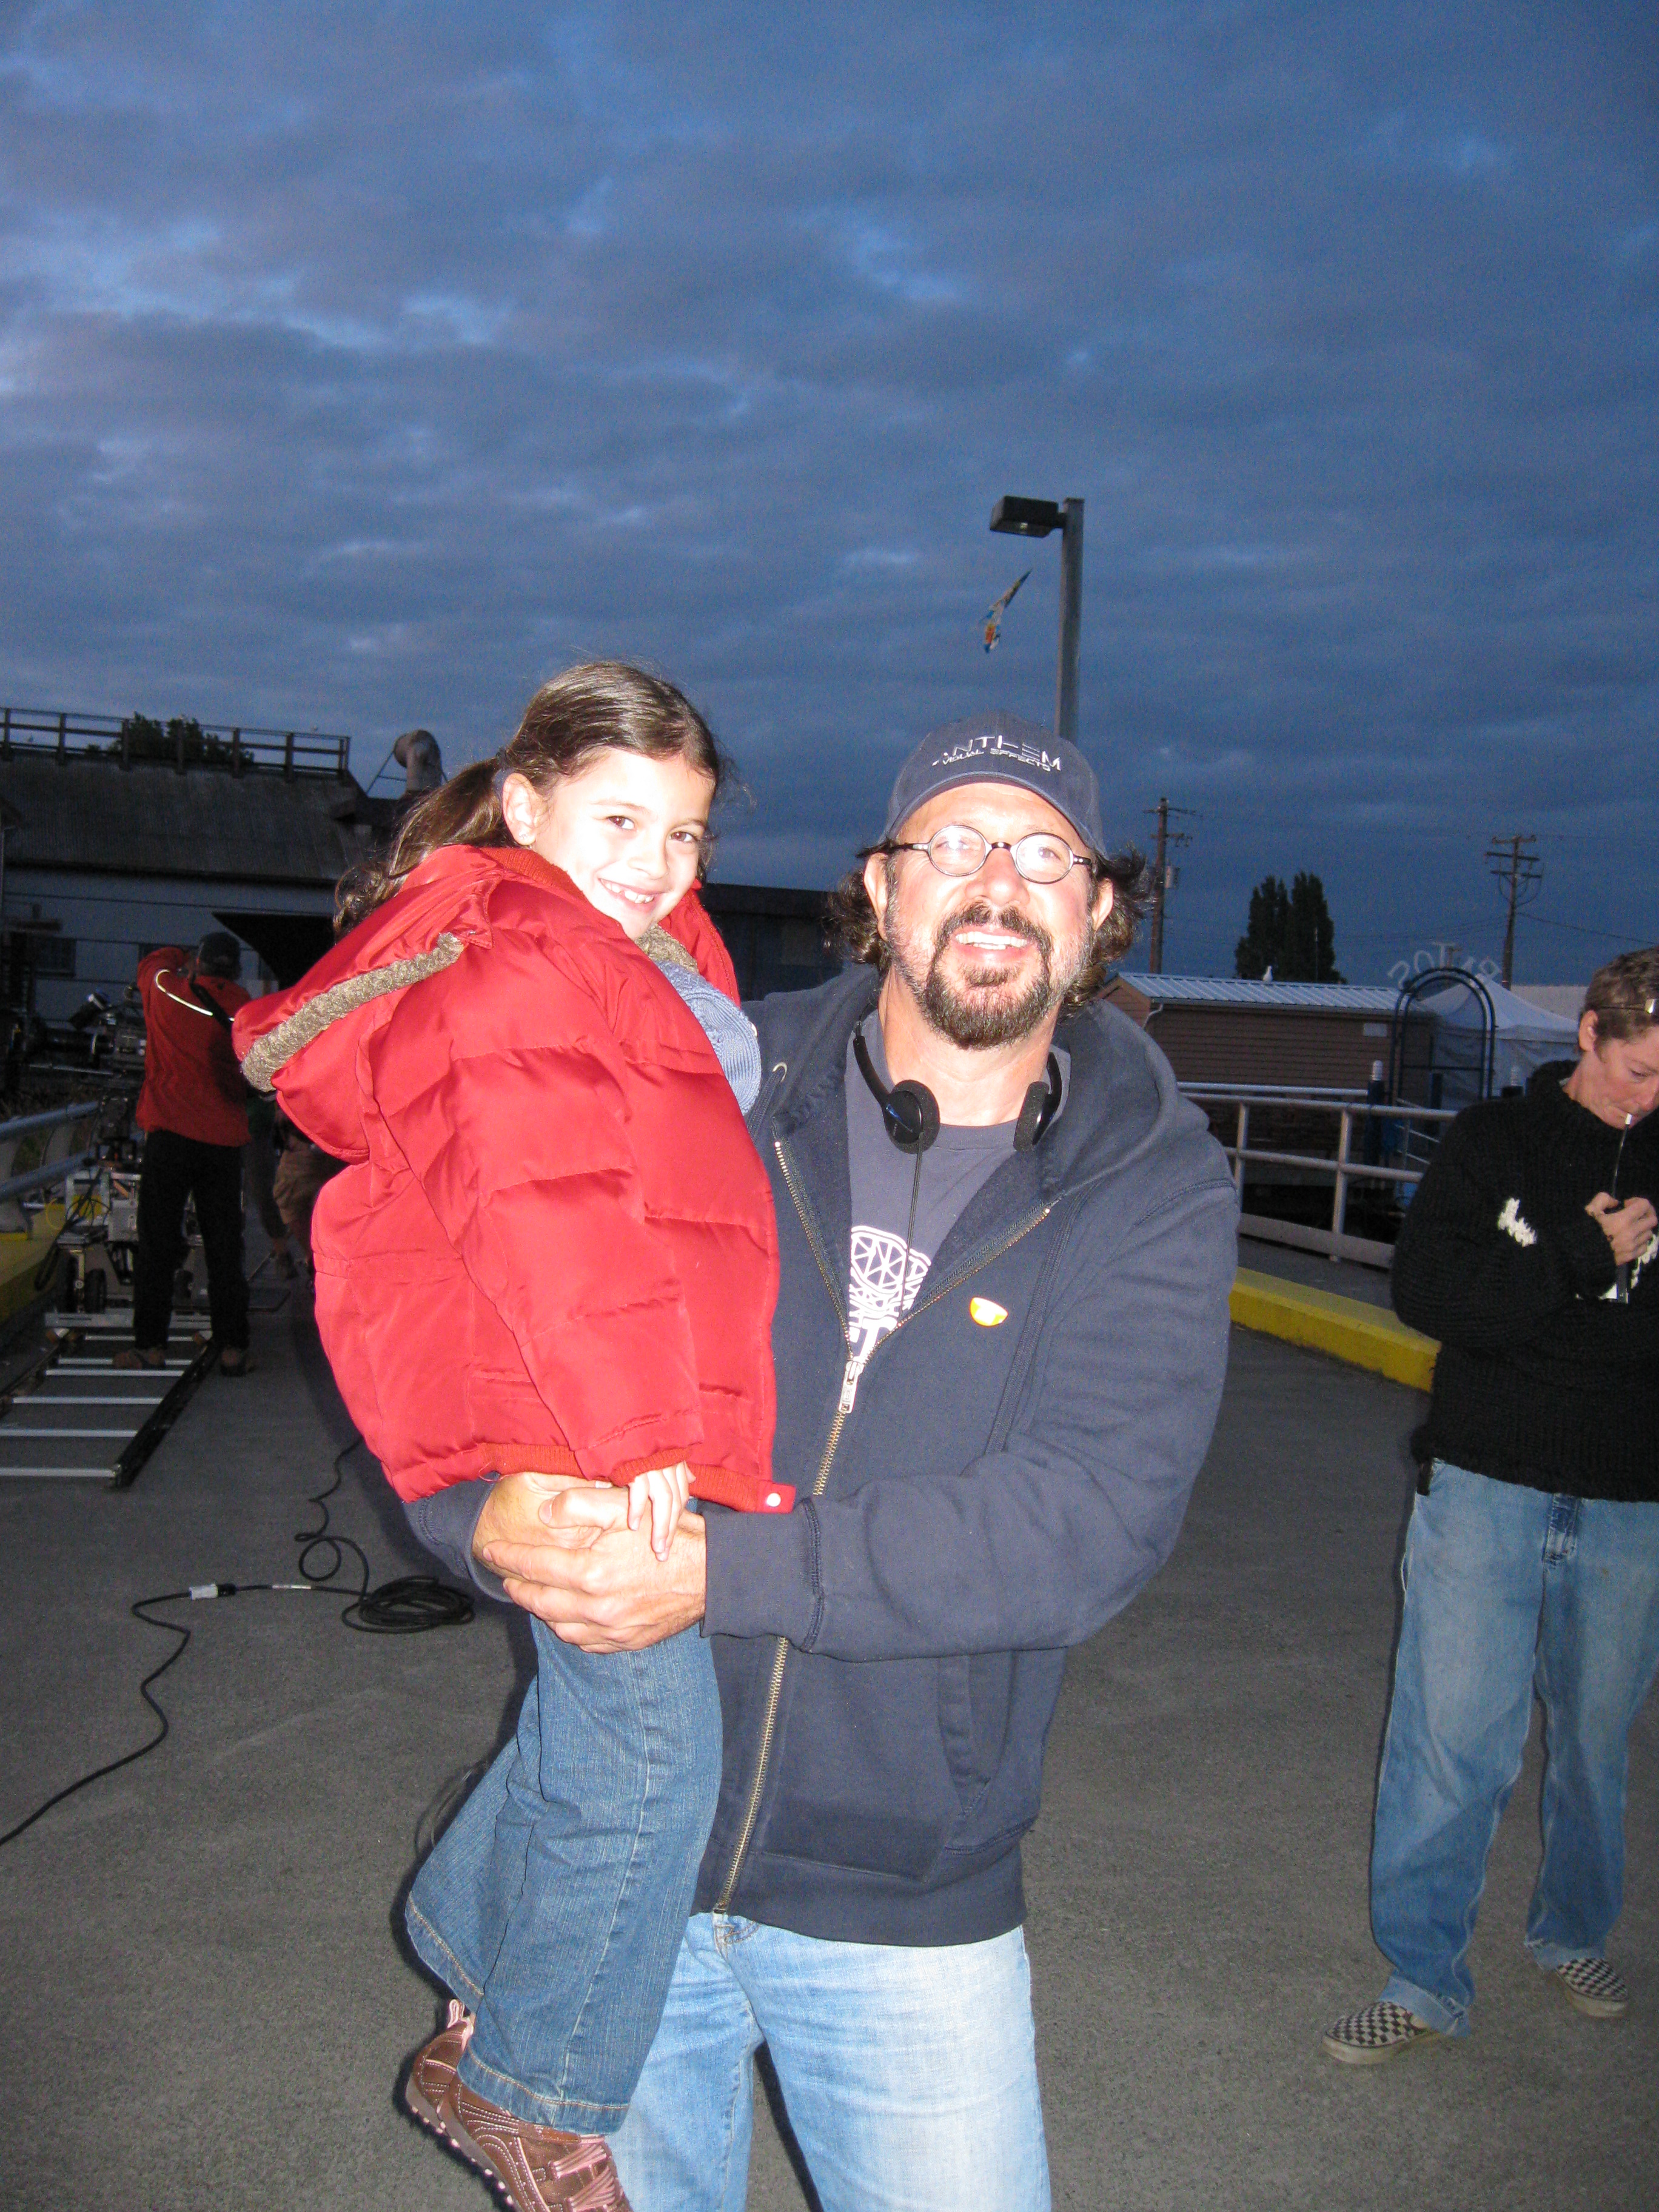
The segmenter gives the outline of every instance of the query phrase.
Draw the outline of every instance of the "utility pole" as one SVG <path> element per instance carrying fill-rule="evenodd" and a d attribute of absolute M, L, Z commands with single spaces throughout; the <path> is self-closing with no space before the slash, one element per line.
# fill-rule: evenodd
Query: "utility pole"
<path fill-rule="evenodd" d="M 1537 844 L 1535 834 L 1518 833 L 1505 836 L 1494 836 L 1484 857 L 1491 872 L 1507 896 L 1508 913 L 1501 967 L 1501 982 L 1506 989 L 1511 986 L 1516 909 L 1533 902 L 1541 884 L 1543 866 L 1540 855 L 1522 849 Z"/>
<path fill-rule="evenodd" d="M 1178 871 L 1170 864 L 1170 850 L 1190 844 L 1188 834 L 1169 829 L 1169 818 L 1171 814 L 1195 817 L 1194 810 L 1171 806 L 1167 798 L 1161 797 L 1153 813 L 1158 823 L 1153 870 L 1152 913 L 1149 951 L 1149 971 L 1153 974 L 1162 974 L 1166 896 L 1178 880 Z"/>

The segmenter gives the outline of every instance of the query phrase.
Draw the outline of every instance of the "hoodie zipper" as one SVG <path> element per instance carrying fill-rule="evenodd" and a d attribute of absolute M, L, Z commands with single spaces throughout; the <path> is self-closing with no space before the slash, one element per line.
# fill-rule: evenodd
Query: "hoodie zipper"
<path fill-rule="evenodd" d="M 918 1315 L 948 1295 L 972 1273 L 1000 1257 L 1044 1219 L 1052 1209 L 1052 1200 L 1043 1203 L 990 1251 L 953 1275 L 926 1298 L 902 1315 L 892 1330 L 878 1340 L 862 1361 L 851 1352 L 842 1298 L 811 1218 L 804 1204 L 790 1159 L 781 1139 L 774 1144 L 782 1174 L 817 1263 L 831 1295 L 848 1353 L 838 1401 L 810 1497 L 818 1498 L 826 1487 L 844 1425 L 853 1408 L 862 1373 L 878 1352 Z M 738 1837 L 714 1911 L 727 1913 L 757 1821 L 775 1735 L 789 1648 L 787 1637 L 776 1637 L 758 1756 Z"/>
<path fill-rule="evenodd" d="M 746 1116 L 752 1134 L 757 1138 L 764 1125 L 764 1119 L 773 1098 L 787 1073 L 788 1062 L 781 1060 L 775 1063 L 766 1076 L 756 1101 Z"/>

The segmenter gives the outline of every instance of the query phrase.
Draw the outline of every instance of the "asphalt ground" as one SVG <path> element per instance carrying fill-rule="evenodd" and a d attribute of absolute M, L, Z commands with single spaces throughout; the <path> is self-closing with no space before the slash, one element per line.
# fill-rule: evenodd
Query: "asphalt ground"
<path fill-rule="evenodd" d="M 1584 2021 L 1528 1962 L 1519 1938 L 1537 1853 L 1536 1741 L 1496 1845 L 1475 1947 L 1477 2033 L 1375 2069 L 1338 2069 L 1318 2045 L 1332 2017 L 1376 1996 L 1385 1972 L 1368 1938 L 1364 1868 L 1396 1607 L 1395 1568 L 1412 1485 L 1405 1442 L 1422 1402 L 1395 1384 L 1237 1330 L 1222 1419 L 1175 1560 L 1139 1601 L 1075 1657 L 1049 1746 L 1044 1815 L 1026 1851 L 1039 2043 L 1056 2203 L 1136 2211 L 1400 2206 L 1651 2209 L 1659 2054 L 1659 1732 L 1650 1707 L 1632 1739 L 1629 1906 L 1613 1947 L 1636 2000 L 1624 2022 Z M 461 2212 L 493 2200 L 395 2107 L 398 2070 L 434 2021 L 435 1998 L 396 1932 L 422 1814 L 501 1733 L 527 1666 L 528 1644 L 509 1613 L 488 1607 L 471 1626 L 404 1639 L 349 1633 L 337 1597 L 252 1592 L 162 1608 L 194 1638 L 158 1688 L 173 1733 L 155 1753 L 80 1793 L 0 1852 L 0 1955 L 11 2034 L 0 2107 L 0 2205 L 23 2212 L 394 2205 L 402 2212 Z M 136 1686 L 172 1640 L 130 1618 L 131 1600 L 202 1581 L 292 1581 L 300 1530 L 349 1431 L 300 1300 L 254 1322 L 258 1371 L 237 1383 L 212 1377 L 130 1493 L 72 1485 L 0 1484 L 0 1554 L 6 1724 L 0 1748 L 0 1829 L 88 1766 L 129 1750 L 150 1729 Z M 334 1527 L 363 1544 L 376 1582 L 420 1567 L 388 1492 L 356 1455 L 331 1509 Z M 797 2212 L 808 2200 L 764 2112 L 757 2127 L 750 2212 Z"/>
<path fill-rule="evenodd" d="M 1391 1305 L 1389 1270 L 1346 1261 L 1334 1261 L 1323 1255 L 1283 1245 L 1241 1233 L 1239 1246 L 1240 1267 L 1387 1309 Z"/>

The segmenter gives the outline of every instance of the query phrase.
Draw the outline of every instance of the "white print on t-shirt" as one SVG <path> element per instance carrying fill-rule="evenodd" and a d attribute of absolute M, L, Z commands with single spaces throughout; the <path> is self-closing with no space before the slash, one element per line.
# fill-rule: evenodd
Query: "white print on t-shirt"
<path fill-rule="evenodd" d="M 861 1369 L 882 1336 L 890 1332 L 914 1300 L 931 1264 L 930 1255 L 911 1247 L 907 1265 L 904 1237 L 864 1224 L 853 1225 L 848 1327 L 853 1357 Z"/>
<path fill-rule="evenodd" d="M 1518 1197 L 1511 1196 L 1506 1202 L 1498 1218 L 1498 1226 L 1524 1248 L 1533 1247 L 1537 1242 L 1536 1234 L 1520 1212 Z"/>

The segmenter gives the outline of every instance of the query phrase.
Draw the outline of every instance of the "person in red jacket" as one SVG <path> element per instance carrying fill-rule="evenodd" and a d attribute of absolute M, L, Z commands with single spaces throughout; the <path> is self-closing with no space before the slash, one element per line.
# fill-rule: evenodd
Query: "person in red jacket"
<path fill-rule="evenodd" d="M 146 1134 L 142 1162 L 134 1279 L 134 1349 L 115 1354 L 118 1367 L 157 1368 L 166 1358 L 176 1269 L 183 1255 L 181 1228 L 186 1200 L 193 1197 L 209 1279 L 210 1327 L 222 1374 L 239 1376 L 249 1369 L 248 1291 L 243 1265 L 242 1150 L 250 1138 L 245 1092 L 231 1039 L 231 1018 L 249 996 L 236 981 L 240 947 L 230 933 L 217 930 L 204 936 L 192 954 L 175 946 L 160 947 L 142 960 L 137 975 L 146 1030 L 145 1071 L 135 1117 Z"/>
<path fill-rule="evenodd" d="M 507 1471 L 628 1486 L 634 1525 L 648 1511 L 661 1555 L 690 1495 L 757 1511 L 787 1511 L 793 1493 L 771 1479 L 774 1388 L 769 1342 L 778 1256 L 768 1182 L 745 1130 L 738 1093 L 758 1088 L 759 1058 L 727 955 L 696 895 L 723 763 L 706 724 L 672 685 L 617 663 L 574 668 L 536 694 L 511 744 L 419 802 L 383 864 L 344 886 L 341 918 L 356 926 L 294 990 L 250 1005 L 236 1023 L 244 1073 L 346 1169 L 319 1196 L 313 1225 L 319 1327 L 348 1407 L 409 1510 L 452 1483 Z M 623 2204 L 608 2148 L 657 2027 L 719 1788 L 721 1733 L 711 1660 L 697 1631 L 622 1658 L 586 1654 L 535 1620 L 538 1670 L 509 1743 L 420 1869 L 405 1913 L 414 1948 L 454 1995 L 445 2028 L 411 2062 L 404 2100 L 525 2208 Z"/>

